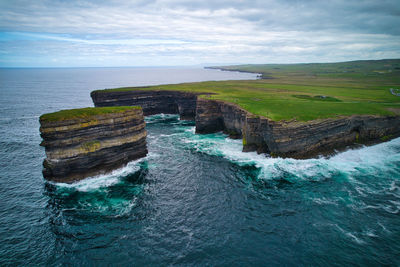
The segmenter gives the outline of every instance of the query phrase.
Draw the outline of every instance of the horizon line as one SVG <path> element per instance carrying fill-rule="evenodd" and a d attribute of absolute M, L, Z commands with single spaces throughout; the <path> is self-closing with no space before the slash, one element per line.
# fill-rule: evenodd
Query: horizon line
<path fill-rule="evenodd" d="M 141 65 L 133 66 L 0 66 L 0 69 L 57 69 L 80 68 L 168 68 L 191 67 L 220 67 L 224 66 L 247 65 L 285 65 L 308 64 L 322 64 L 341 63 L 363 61 L 372 61 L 395 60 L 400 60 L 400 58 L 383 58 L 379 59 L 358 59 L 360 60 L 355 59 L 346 61 L 338 61 L 316 62 L 306 62 L 284 63 L 275 63 L 277 62 L 271 63 L 206 63 L 187 65 L 145 65 L 139 66 Z"/>

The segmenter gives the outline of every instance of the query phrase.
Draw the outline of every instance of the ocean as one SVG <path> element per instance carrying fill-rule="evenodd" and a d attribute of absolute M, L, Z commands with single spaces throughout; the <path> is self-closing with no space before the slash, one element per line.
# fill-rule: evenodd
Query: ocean
<path fill-rule="evenodd" d="M 212 80 L 255 79 L 255 74 L 178 67 L 174 68 L 84 68 L 38 69 L 0 69 L 0 266 L 31 265 L 125 266 L 130 265 L 208 265 L 241 266 L 245 265 L 332 266 L 400 265 L 400 138 L 373 146 L 347 150 L 328 158 L 323 157 L 305 160 L 283 159 L 241 152 L 241 141 L 229 139 L 223 133 L 196 135 L 193 121 L 180 121 L 177 115 L 160 114 L 146 117 L 149 153 L 146 158 L 131 162 L 125 167 L 106 175 L 91 178 L 72 184 L 57 184 L 45 182 L 41 173 L 44 150 L 40 145 L 39 118 L 41 114 L 64 109 L 93 106 L 89 95 L 92 90 L 126 86 L 139 86 Z"/>

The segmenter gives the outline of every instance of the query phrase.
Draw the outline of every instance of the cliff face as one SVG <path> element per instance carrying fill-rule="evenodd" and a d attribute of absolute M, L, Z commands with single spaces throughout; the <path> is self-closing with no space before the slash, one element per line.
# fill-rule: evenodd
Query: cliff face
<path fill-rule="evenodd" d="M 250 146 L 249 150 L 259 149 L 264 152 L 269 152 L 273 155 L 285 157 L 304 158 L 308 158 L 323 153 L 329 153 L 335 150 L 359 143 L 367 144 L 373 142 L 385 141 L 392 138 L 400 136 L 400 117 L 392 116 L 379 116 L 360 115 L 354 116 L 311 121 L 309 122 L 275 122 L 265 119 L 253 119 L 253 123 L 245 125 L 244 136 L 248 142 L 245 146 Z"/>
<path fill-rule="evenodd" d="M 199 98 L 197 101 L 195 122 L 196 120 L 196 133 L 208 133 L 220 131 L 223 131 L 228 134 L 232 138 L 242 138 L 242 130 L 244 125 L 246 121 L 247 112 L 239 108 L 234 104 L 226 103 L 220 101 L 203 99 Z"/>
<path fill-rule="evenodd" d="M 224 129 L 224 123 L 220 106 L 218 102 L 211 100 L 206 100 L 199 98 L 197 101 L 195 121 L 196 123 L 196 133 L 209 133 L 221 131 Z"/>
<path fill-rule="evenodd" d="M 95 175 L 107 172 L 122 166 L 130 161 L 146 156 L 147 152 L 146 141 L 146 134 L 143 113 L 141 109 L 133 108 L 123 112 L 95 115 L 83 118 L 68 119 L 57 121 L 52 121 L 40 120 L 41 125 L 40 130 L 43 140 L 41 144 L 45 149 L 47 158 L 43 161 L 43 176 L 48 180 L 59 182 L 71 182 Z"/>
<path fill-rule="evenodd" d="M 124 91 L 120 92 L 108 91 L 95 91 L 91 95 L 96 106 L 138 105 L 143 107 L 145 115 L 164 113 L 180 114 L 182 119 L 195 119 L 196 125 L 196 133 L 210 133 L 223 131 L 233 138 L 243 138 L 243 151 L 256 151 L 260 153 L 268 153 L 274 156 L 301 158 L 307 158 L 315 156 L 321 153 L 330 153 L 336 149 L 340 149 L 353 144 L 385 141 L 392 138 L 400 136 L 400 116 L 379 116 L 361 115 L 328 119 L 324 119 L 305 122 L 279 122 L 251 114 L 234 104 L 221 101 L 198 97 L 198 94 L 170 91 Z"/>
<path fill-rule="evenodd" d="M 110 91 L 106 92 L 98 91 L 93 91 L 91 94 L 92 99 L 96 107 L 117 106 L 141 106 L 145 116 L 162 113 L 169 114 L 179 114 L 182 120 L 194 120 L 195 116 L 196 103 L 198 94 L 173 91 Z"/>
<path fill-rule="evenodd" d="M 316 120 L 305 122 L 278 122 L 254 115 L 233 104 L 214 100 L 203 100 L 199 99 L 197 103 L 196 126 L 196 132 L 203 133 L 209 133 L 223 130 L 234 137 L 243 137 L 243 152 L 256 151 L 259 153 L 269 153 L 274 156 L 301 158 L 308 158 L 323 153 L 330 153 L 336 149 L 340 149 L 353 144 L 362 143 L 367 143 L 383 141 L 400 136 L 400 116 L 387 116 L 355 115 L 355 116 Z"/>

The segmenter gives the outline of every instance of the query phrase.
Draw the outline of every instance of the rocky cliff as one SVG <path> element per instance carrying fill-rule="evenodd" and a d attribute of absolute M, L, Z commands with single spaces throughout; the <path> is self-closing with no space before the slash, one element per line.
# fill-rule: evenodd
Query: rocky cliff
<path fill-rule="evenodd" d="M 353 144 L 385 141 L 400 136 L 400 116 L 384 116 L 358 115 L 301 122 L 293 121 L 289 122 L 273 121 L 267 118 L 254 115 L 234 104 L 210 99 L 204 96 L 184 92 L 166 91 L 94 91 L 91 95 L 96 106 L 138 105 L 143 107 L 145 115 L 160 113 L 170 113 L 180 114 L 181 118 L 188 119 L 195 119 L 196 125 L 196 133 L 210 133 L 223 131 L 233 138 L 243 138 L 243 151 L 256 151 L 260 153 L 268 153 L 273 156 L 300 158 L 308 158 L 323 153 L 329 153 Z"/>
<path fill-rule="evenodd" d="M 47 158 L 43 161 L 43 175 L 46 179 L 58 182 L 71 182 L 95 175 L 107 172 L 122 166 L 130 161 L 146 156 L 147 152 L 145 124 L 142 109 L 135 107 L 129 107 L 121 111 L 108 113 L 98 112 L 96 107 L 89 110 L 94 114 L 69 118 L 59 118 L 53 119 L 52 115 L 57 113 L 43 115 L 40 119 L 40 130 L 43 140 L 41 144 L 45 149 Z M 69 113 L 79 114 L 80 110 L 68 110 Z"/>
<path fill-rule="evenodd" d="M 218 131 L 223 131 L 234 137 L 243 137 L 243 151 L 247 152 L 252 151 L 256 151 L 259 153 L 268 153 L 273 156 L 300 158 L 309 158 L 323 153 L 326 154 L 345 147 L 356 144 L 365 144 L 384 141 L 400 136 L 400 116 L 386 116 L 358 115 L 326 119 L 322 119 L 304 122 L 292 121 L 288 122 L 282 121 L 273 121 L 267 118 L 254 115 L 233 104 L 214 100 L 199 99 L 197 102 L 196 117 L 196 132 L 203 133 L 208 133 Z"/>
<path fill-rule="evenodd" d="M 91 94 L 92 99 L 96 107 L 117 106 L 134 106 L 138 105 L 142 107 L 145 116 L 162 113 L 169 114 L 179 114 L 182 120 L 194 120 L 195 116 L 196 103 L 198 94 L 175 91 L 148 91 L 144 90 L 142 91 L 138 90 L 134 91 L 103 91 L 93 91 Z"/>
<path fill-rule="evenodd" d="M 245 126 L 244 131 L 244 136 L 246 143 L 244 147 L 250 150 L 256 149 L 263 152 L 268 152 L 272 155 L 285 157 L 304 158 L 308 158 L 323 153 L 328 153 L 355 144 L 365 144 L 384 141 L 400 136 L 400 117 L 392 116 L 383 116 L 353 115 L 355 116 L 316 120 L 308 122 L 274 122 L 264 118 L 251 118 L 252 122 L 248 122 Z"/>
<path fill-rule="evenodd" d="M 250 115 L 248 112 L 238 107 L 234 104 L 222 102 L 221 101 L 198 98 L 197 102 L 196 111 L 196 115 L 195 119 L 196 123 L 196 133 L 208 133 L 220 131 L 224 131 L 226 133 L 232 138 L 242 138 L 242 131 L 246 121 L 246 117 Z"/>

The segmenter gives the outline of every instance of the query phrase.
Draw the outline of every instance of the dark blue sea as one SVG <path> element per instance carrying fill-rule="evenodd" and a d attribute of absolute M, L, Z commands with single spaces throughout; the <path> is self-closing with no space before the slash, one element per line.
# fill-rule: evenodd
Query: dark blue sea
<path fill-rule="evenodd" d="M 171 265 L 248 266 L 359 266 L 400 265 L 400 138 L 374 146 L 344 151 L 329 158 L 302 160 L 271 158 L 253 153 L 241 153 L 241 140 L 232 140 L 223 134 L 195 135 L 194 122 L 180 121 L 177 116 L 163 114 L 147 117 L 148 143 L 149 155 L 107 175 L 91 178 L 71 185 L 46 183 L 41 173 L 44 150 L 40 145 L 39 124 L 38 119 L 41 114 L 62 109 L 93 106 L 89 94 L 92 90 L 125 86 L 137 86 L 211 80 L 254 79 L 257 75 L 195 68 L 83 68 L 79 69 L 0 69 L 0 266 L 63 266 L 133 266 Z"/>

